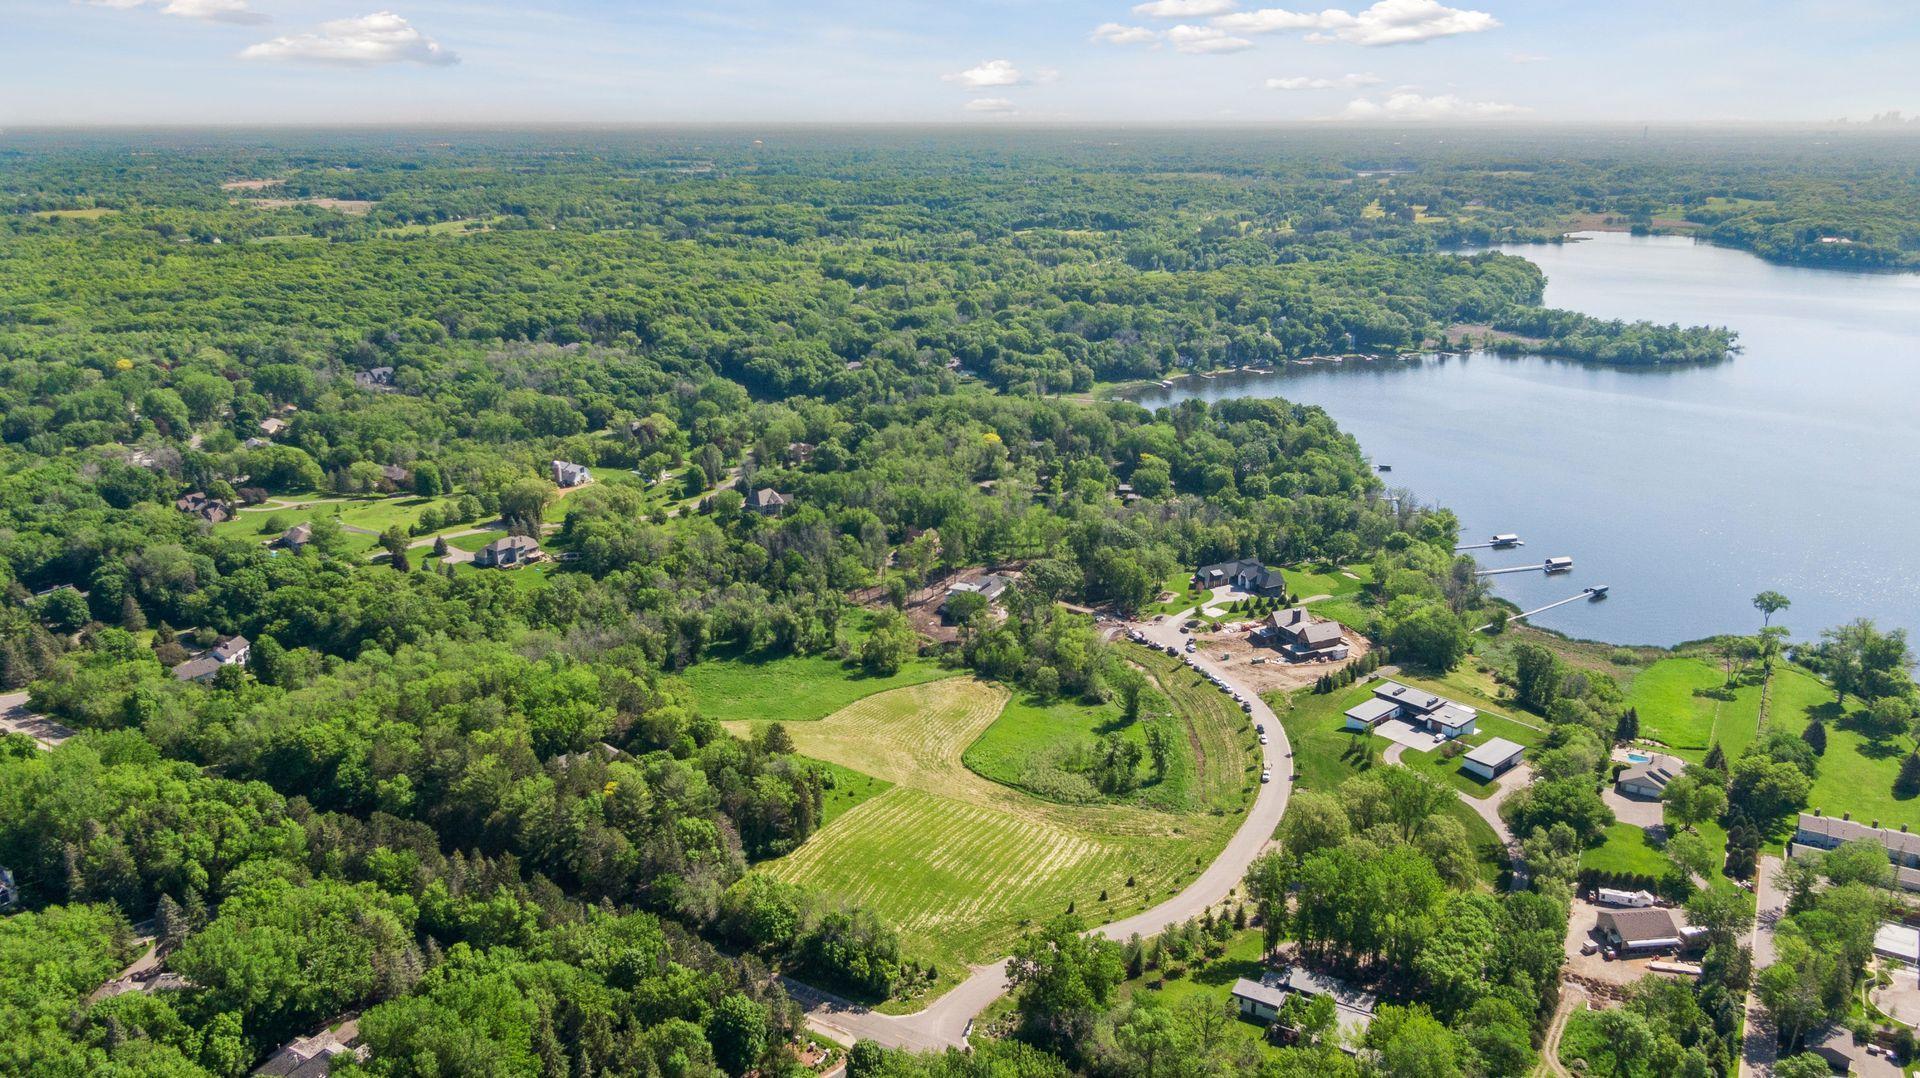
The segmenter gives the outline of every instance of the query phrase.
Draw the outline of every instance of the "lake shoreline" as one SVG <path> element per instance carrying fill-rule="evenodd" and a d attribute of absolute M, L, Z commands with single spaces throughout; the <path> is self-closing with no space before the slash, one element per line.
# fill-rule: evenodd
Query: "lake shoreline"
<path fill-rule="evenodd" d="M 1920 275 L 1871 275 L 1778 265 L 1738 249 L 1677 238 L 1605 233 L 1577 242 L 1505 250 L 1535 260 L 1548 275 L 1547 304 L 1598 317 L 1728 325 L 1742 335 L 1739 360 L 1661 366 L 1602 364 L 1571 357 L 1498 351 L 1398 353 L 1278 364 L 1270 374 L 1195 372 L 1106 394 L 1152 410 L 1187 399 L 1278 398 L 1325 409 L 1407 496 L 1454 510 L 1466 541 L 1503 531 L 1528 539 L 1526 555 L 1485 559 L 1487 568 L 1515 568 L 1555 554 L 1577 558 L 1570 576 L 1521 573 L 1490 577 L 1495 593 L 1524 610 L 1547 606 L 1586 586 L 1610 586 L 1607 602 L 1573 604 L 1540 615 L 1540 629 L 1606 645 L 1668 648 L 1742 630 L 1752 595 L 1767 588 L 1786 592 L 1797 604 L 1786 620 L 1799 640 L 1865 615 L 1888 627 L 1920 628 L 1920 552 L 1888 543 L 1888 537 L 1920 531 L 1920 500 L 1886 497 L 1912 485 L 1898 462 L 1920 457 L 1920 422 L 1898 403 L 1920 398 L 1920 369 L 1901 358 L 1920 350 Z"/>

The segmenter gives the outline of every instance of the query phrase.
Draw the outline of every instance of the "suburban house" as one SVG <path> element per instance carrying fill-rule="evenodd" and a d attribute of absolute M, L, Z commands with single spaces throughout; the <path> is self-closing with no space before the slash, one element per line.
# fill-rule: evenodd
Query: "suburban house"
<path fill-rule="evenodd" d="M 771 488 L 762 488 L 752 492 L 745 500 L 746 510 L 763 515 L 776 516 L 784 512 L 790 502 L 786 496 Z"/>
<path fill-rule="evenodd" d="M 357 1020 L 351 1020 L 334 1029 L 324 1030 L 312 1036 L 295 1040 L 281 1047 L 252 1074 L 285 1078 L 327 1078 L 334 1057 L 345 1056 L 352 1062 L 364 1062 L 370 1050 L 359 1042 Z"/>
<path fill-rule="evenodd" d="M 1404 721 L 1417 728 L 1450 739 L 1475 733 L 1478 711 L 1431 693 L 1388 680 L 1375 686 L 1372 698 L 1346 711 L 1345 730 L 1371 730 L 1381 722 L 1395 719 Z"/>
<path fill-rule="evenodd" d="M 533 538 L 526 536 L 511 535 L 487 544 L 474 554 L 473 563 L 476 567 L 507 568 L 515 567 L 543 559 L 544 553 Z"/>
<path fill-rule="evenodd" d="M 1851 820 L 1849 813 L 1837 818 L 1804 812 L 1799 815 L 1796 832 L 1788 850 L 1789 856 L 1798 856 L 1809 851 L 1825 851 L 1835 849 L 1849 841 L 1876 841 L 1885 848 L 1894 867 L 1896 887 L 1909 891 L 1920 891 L 1920 834 L 1910 833 L 1904 824 L 1897 830 L 1880 827 L 1877 821 L 1870 825 Z"/>
<path fill-rule="evenodd" d="M 1524 746 L 1504 738 L 1496 737 L 1466 753 L 1461 768 L 1471 775 L 1490 781 L 1515 766 L 1521 759 L 1524 753 Z"/>
<path fill-rule="evenodd" d="M 1240 559 L 1197 568 L 1193 578 L 1194 586 L 1205 588 L 1230 587 L 1237 591 L 1260 596 L 1280 596 L 1285 594 L 1285 582 L 1280 570 L 1268 568 L 1256 559 Z"/>
<path fill-rule="evenodd" d="M 990 604 L 998 601 L 1013 582 L 1013 577 L 1002 574 L 987 574 L 974 581 L 956 583 L 947 588 L 946 595 L 937 611 L 945 622 L 948 616 L 948 604 L 955 595 L 972 593 L 982 595 Z"/>
<path fill-rule="evenodd" d="M 1670 782 L 1685 768 L 1682 762 L 1666 757 L 1659 757 L 1644 763 L 1636 763 L 1623 770 L 1616 781 L 1616 789 L 1624 796 L 1659 801 Z"/>
<path fill-rule="evenodd" d="M 397 489 L 406 486 L 411 480 L 411 473 L 406 467 L 395 464 L 381 466 L 383 480 L 388 484 Z"/>
<path fill-rule="evenodd" d="M 312 528 L 311 524 L 303 522 L 290 528 L 277 538 L 270 545 L 284 549 L 296 551 L 308 544 L 311 540 Z"/>
<path fill-rule="evenodd" d="M 1289 993 L 1312 997 L 1326 996 L 1333 1000 L 1338 1023 L 1342 1030 L 1364 1029 L 1371 1019 L 1375 1006 L 1375 997 L 1368 993 L 1354 989 L 1337 980 L 1294 965 L 1278 972 L 1264 972 L 1259 982 L 1243 978 L 1234 984 L 1231 994 L 1242 1018 L 1264 1023 L 1272 1022 Z"/>
<path fill-rule="evenodd" d="M 1302 607 L 1273 612 L 1252 634 L 1256 641 L 1282 649 L 1297 659 L 1323 659 L 1337 661 L 1348 657 L 1350 650 L 1339 623 L 1313 617 Z"/>
<path fill-rule="evenodd" d="M 1685 941 L 1670 912 L 1665 908 L 1601 910 L 1597 915 L 1595 928 L 1611 945 L 1622 952 L 1678 950 Z"/>
<path fill-rule="evenodd" d="M 372 390 L 392 387 L 394 379 L 394 368 L 390 366 L 379 366 L 366 371 L 355 372 L 353 379 L 357 387 Z"/>
<path fill-rule="evenodd" d="M 234 514 L 232 506 L 224 501 L 208 497 L 205 493 L 196 491 L 185 495 L 175 501 L 176 510 L 194 515 L 210 523 L 217 524 L 232 519 Z"/>
<path fill-rule="evenodd" d="M 265 435 L 269 437 L 276 437 L 287 429 L 288 425 L 285 421 L 276 417 L 270 417 L 258 423 L 258 429 Z"/>
<path fill-rule="evenodd" d="M 789 461 L 798 464 L 805 464 L 810 461 L 815 448 L 811 443 L 797 441 L 788 444 L 786 448 L 786 454 Z"/>
<path fill-rule="evenodd" d="M 588 466 L 557 460 L 550 463 L 553 480 L 559 487 L 568 488 L 579 486 L 593 481 Z"/>
<path fill-rule="evenodd" d="M 210 680 L 225 666 L 245 663 L 250 655 L 250 642 L 245 636 L 234 636 L 221 641 L 200 655 L 182 662 L 174 667 L 172 673 L 178 679 L 200 682 Z"/>

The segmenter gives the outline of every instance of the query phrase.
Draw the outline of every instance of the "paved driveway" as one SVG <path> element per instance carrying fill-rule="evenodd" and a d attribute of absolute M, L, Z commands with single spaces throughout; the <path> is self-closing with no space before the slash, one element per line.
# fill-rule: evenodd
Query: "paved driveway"
<path fill-rule="evenodd" d="M 44 749 L 52 749 L 72 736 L 74 731 L 51 719 L 27 710 L 28 693 L 24 691 L 0 694 L 0 733 L 21 733 L 30 736 Z"/>
<path fill-rule="evenodd" d="M 1291 788 L 1291 749 L 1279 719 L 1257 694 L 1239 685 L 1229 667 L 1195 655 L 1195 668 L 1219 675 L 1252 703 L 1248 721 L 1266 724 L 1270 742 L 1260 748 L 1273 781 L 1259 786 L 1252 809 L 1215 861 L 1181 892 L 1147 911 L 1091 931 L 1103 937 L 1122 941 L 1135 933 L 1148 938 L 1200 914 L 1225 899 L 1241 883 L 1251 862 L 1269 846 L 1287 806 Z M 974 1018 L 1006 992 L 1006 959 L 988 966 L 975 967 L 968 979 L 919 1012 L 906 1015 L 884 1015 L 794 981 L 786 981 L 789 993 L 806 1008 L 809 1027 L 844 1044 L 865 1038 L 891 1047 L 932 1050 L 964 1045 Z M 1152 644 L 1182 646 L 1187 638 L 1177 628 L 1190 612 L 1182 612 L 1156 624 L 1135 624 Z"/>

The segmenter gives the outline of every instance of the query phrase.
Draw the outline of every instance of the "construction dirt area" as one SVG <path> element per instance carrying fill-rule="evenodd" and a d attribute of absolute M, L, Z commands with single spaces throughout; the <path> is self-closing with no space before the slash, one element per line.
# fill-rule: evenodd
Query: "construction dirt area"
<path fill-rule="evenodd" d="M 1249 631 L 1258 623 L 1250 621 L 1225 623 L 1219 632 L 1199 634 L 1194 638 L 1209 659 L 1232 666 L 1235 678 L 1258 693 L 1287 692 L 1314 684 L 1322 675 L 1339 670 L 1365 655 L 1371 647 L 1368 639 L 1350 629 L 1343 628 L 1342 637 L 1350 650 L 1349 659 L 1337 662 L 1286 662 L 1282 652 L 1274 648 L 1254 645 Z"/>
<path fill-rule="evenodd" d="M 940 610 L 951 590 L 958 586 L 977 587 L 987 576 L 996 575 L 1016 581 L 1021 573 L 1016 565 L 991 569 L 973 568 L 961 570 L 940 578 L 927 586 L 913 590 L 909 595 L 904 611 L 912 628 L 918 633 L 937 643 L 951 643 L 959 640 L 958 627 L 944 622 Z M 864 605 L 876 605 L 885 601 L 885 591 L 879 588 L 870 588 L 854 593 L 853 600 Z M 1005 617 L 996 602 L 991 608 L 994 617 Z"/>

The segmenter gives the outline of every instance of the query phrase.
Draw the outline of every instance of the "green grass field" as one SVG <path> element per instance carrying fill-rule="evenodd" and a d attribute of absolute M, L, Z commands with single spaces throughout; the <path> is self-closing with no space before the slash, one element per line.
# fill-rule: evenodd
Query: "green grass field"
<path fill-rule="evenodd" d="M 1169 813 L 1127 805 L 1072 806 L 1046 802 L 977 775 L 963 766 L 963 754 L 1002 714 L 1010 697 L 1005 689 L 970 678 L 950 677 L 866 696 L 820 720 L 787 726 L 800 753 L 892 784 L 840 812 L 801 848 L 764 866 L 765 870 L 828 896 L 869 905 L 899 929 L 909 953 L 939 966 L 941 990 L 958 980 L 967 964 L 996 958 L 1027 928 L 1072 906 L 1094 923 L 1126 916 L 1174 894 L 1216 856 L 1239 819 L 1232 814 Z M 749 734 L 757 723 L 730 722 L 730 732 Z M 1214 761 L 1211 765 L 1237 772 L 1239 761 Z"/>
<path fill-rule="evenodd" d="M 1456 671 L 1441 680 L 1403 676 L 1396 679 L 1416 687 L 1427 689 L 1479 710 L 1476 732 L 1459 740 L 1474 747 L 1500 736 L 1532 748 L 1544 735 L 1543 731 L 1492 710 L 1493 704 L 1466 671 Z M 1314 731 L 1318 740 L 1339 740 L 1341 755 L 1350 754 L 1349 734 L 1342 730 L 1345 711 L 1372 695 L 1372 684 L 1357 684 L 1333 694 L 1317 695 L 1308 692 L 1294 696 L 1295 715 L 1286 720 L 1290 738 L 1297 722 Z M 1475 798 L 1487 798 L 1501 789 L 1501 781 L 1486 782 L 1461 770 L 1460 759 L 1447 757 L 1438 745 L 1424 750 L 1406 749 L 1401 756 L 1402 764 L 1436 781 Z M 1392 742 L 1373 736 L 1375 756 L 1384 754 Z"/>
<path fill-rule="evenodd" d="M 1218 1008 L 1224 1008 L 1230 1003 L 1232 986 L 1238 978 L 1258 979 L 1263 968 L 1260 961 L 1261 933 L 1257 928 L 1236 933 L 1219 957 L 1179 971 L 1148 971 L 1139 978 L 1125 982 L 1121 990 L 1128 995 L 1154 998 L 1170 1007 L 1186 1006 L 1197 1000 Z M 1263 1054 L 1278 1055 L 1281 1049 L 1266 1040 L 1264 1027 L 1242 1019 L 1228 1027 L 1234 1036 L 1243 1036 Z"/>
<path fill-rule="evenodd" d="M 1317 566 L 1312 569 L 1283 569 L 1289 593 L 1302 599 L 1311 599 L 1321 596 L 1340 598 L 1358 594 L 1364 586 L 1372 582 L 1373 572 L 1371 565 L 1363 563 L 1341 567 Z"/>
<path fill-rule="evenodd" d="M 731 658 L 711 659 L 691 666 L 681 675 L 693 689 L 702 711 L 723 721 L 756 720 L 803 722 L 821 719 L 856 701 L 876 693 L 956 676 L 955 672 L 926 660 L 912 660 L 891 677 L 870 676 L 829 655 L 785 656 L 764 660 Z"/>

